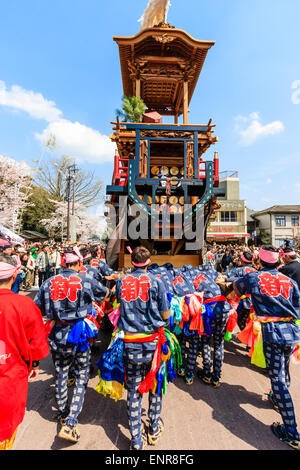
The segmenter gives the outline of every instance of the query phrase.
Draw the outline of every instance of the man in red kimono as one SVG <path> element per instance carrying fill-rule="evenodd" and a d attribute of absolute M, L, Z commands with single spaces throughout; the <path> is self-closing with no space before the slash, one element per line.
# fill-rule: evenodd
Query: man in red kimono
<path fill-rule="evenodd" d="M 28 381 L 35 380 L 39 372 L 39 361 L 48 355 L 49 351 L 42 316 L 40 311 L 31 298 L 15 294 L 11 291 L 11 287 L 17 275 L 17 269 L 15 261 L 12 257 L 0 254 L 0 261 L 0 450 L 7 450 L 12 448 L 18 426 L 24 418 L 28 389 Z"/>

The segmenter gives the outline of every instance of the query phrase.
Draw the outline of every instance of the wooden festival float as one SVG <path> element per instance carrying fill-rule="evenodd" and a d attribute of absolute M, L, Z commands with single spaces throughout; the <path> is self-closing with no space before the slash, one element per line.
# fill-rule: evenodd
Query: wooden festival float
<path fill-rule="evenodd" d="M 124 95 L 141 97 L 147 108 L 141 123 L 112 121 L 114 133 L 110 136 L 117 148 L 114 161 L 114 170 L 111 185 L 107 186 L 107 197 L 116 210 L 116 224 L 121 232 L 120 228 L 125 219 L 127 225 L 137 216 L 131 213 L 132 206 L 137 203 L 141 214 L 148 218 L 149 226 L 147 234 L 143 233 L 139 240 L 132 240 L 127 236 L 114 245 L 116 265 L 119 269 L 131 267 L 130 258 L 127 246 L 133 248 L 139 244 L 144 244 L 152 253 L 152 261 L 160 265 L 169 262 L 178 267 L 188 263 L 195 267 L 202 263 L 201 253 L 209 219 L 217 205 L 216 198 L 224 191 L 219 187 L 219 161 L 217 151 L 211 161 L 205 159 L 205 153 L 218 139 L 214 134 L 214 126 L 211 120 L 205 125 L 188 124 L 189 106 L 208 52 L 215 43 L 211 41 L 202 41 L 194 39 L 186 32 L 163 22 L 157 26 L 146 29 L 131 37 L 114 37 L 114 41 L 118 43 Z M 203 228 L 202 239 L 192 240 L 198 243 L 198 249 L 191 251 L 186 249 L 187 241 L 180 228 L 180 219 L 193 225 L 197 216 L 202 218 Z M 122 213 L 120 201 L 121 196 L 127 196 L 126 214 Z M 162 116 L 174 117 L 174 123 L 170 124 L 162 123 Z M 178 120 L 183 114 L 183 123 L 179 125 Z M 153 226 L 156 231 L 153 236 Z"/>

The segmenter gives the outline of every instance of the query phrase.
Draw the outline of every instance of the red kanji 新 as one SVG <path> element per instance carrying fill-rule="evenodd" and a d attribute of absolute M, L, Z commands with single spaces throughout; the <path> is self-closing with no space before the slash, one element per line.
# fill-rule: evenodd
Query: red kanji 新
<path fill-rule="evenodd" d="M 251 272 L 257 272 L 255 271 L 257 270 L 252 267 L 245 267 L 245 274 L 247 274 Z"/>
<path fill-rule="evenodd" d="M 177 284 L 182 284 L 184 283 L 183 276 L 181 275 L 177 276 L 173 281 L 173 285 L 175 288 Z"/>
<path fill-rule="evenodd" d="M 128 276 L 121 281 L 121 298 L 127 302 L 133 301 L 139 298 L 145 302 L 149 300 L 148 292 L 151 285 L 150 279 L 147 275 L 143 275 L 138 278 L 132 276 Z"/>
<path fill-rule="evenodd" d="M 194 285 L 196 289 L 198 288 L 202 281 L 203 282 L 204 282 L 208 280 L 204 275 L 205 274 L 199 273 L 201 274 L 198 274 L 194 280 Z"/>
<path fill-rule="evenodd" d="M 59 275 L 50 280 L 50 285 L 51 283 L 50 290 L 50 297 L 54 302 L 68 298 L 72 302 L 77 301 L 77 291 L 82 290 L 81 279 L 73 274 L 70 278 L 64 278 L 63 276 Z"/>
<path fill-rule="evenodd" d="M 290 295 L 290 291 L 293 287 L 293 286 L 288 277 L 284 276 L 283 274 L 279 274 L 275 276 L 270 273 L 264 273 L 259 275 L 259 284 L 261 288 L 261 293 L 267 295 L 271 297 L 277 297 L 281 294 L 284 298 L 288 299 Z"/>

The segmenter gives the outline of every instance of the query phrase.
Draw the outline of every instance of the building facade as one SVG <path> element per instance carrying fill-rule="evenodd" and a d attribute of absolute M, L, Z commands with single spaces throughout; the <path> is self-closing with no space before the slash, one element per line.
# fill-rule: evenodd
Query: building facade
<path fill-rule="evenodd" d="M 240 241 L 243 244 L 247 243 L 250 235 L 247 231 L 247 214 L 246 201 L 240 199 L 240 194 L 239 177 L 237 171 L 227 171 L 220 173 L 219 187 L 224 189 L 226 196 L 224 197 L 218 197 L 218 203 L 221 207 L 216 210 L 210 220 L 207 232 L 207 238 L 208 242 L 236 242 Z"/>
<path fill-rule="evenodd" d="M 300 205 L 276 205 L 261 211 L 255 212 L 251 214 L 252 218 L 257 221 L 257 227 L 256 231 L 258 237 L 262 243 L 269 243 L 277 247 L 282 246 L 286 240 L 296 243 L 300 243 Z"/>

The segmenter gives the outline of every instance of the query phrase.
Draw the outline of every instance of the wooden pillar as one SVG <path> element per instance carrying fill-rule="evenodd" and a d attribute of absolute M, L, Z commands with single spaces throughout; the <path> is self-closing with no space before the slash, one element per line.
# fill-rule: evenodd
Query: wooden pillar
<path fill-rule="evenodd" d="M 136 79 L 136 97 L 140 98 L 141 96 L 141 81 L 140 79 Z"/>
<path fill-rule="evenodd" d="M 174 123 L 177 124 L 178 124 L 178 114 L 175 114 L 174 119 Z"/>
<path fill-rule="evenodd" d="M 183 105 L 184 110 L 183 117 L 183 124 L 188 124 L 188 82 L 186 81 L 184 81 L 184 88 Z"/>

